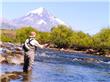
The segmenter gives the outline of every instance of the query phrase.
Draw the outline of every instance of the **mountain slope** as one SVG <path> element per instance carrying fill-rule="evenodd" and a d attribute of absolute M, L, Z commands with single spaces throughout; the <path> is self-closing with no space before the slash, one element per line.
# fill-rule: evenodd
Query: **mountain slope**
<path fill-rule="evenodd" d="M 40 7 L 40 8 L 30 11 L 24 16 L 20 17 L 21 18 L 17 18 L 13 20 L 12 19 L 13 24 L 16 24 L 14 25 L 17 29 L 18 28 L 26 26 L 31 26 L 39 30 L 40 31 L 50 31 L 53 26 L 61 24 L 66 25 L 63 21 L 54 16 L 44 8 Z"/>

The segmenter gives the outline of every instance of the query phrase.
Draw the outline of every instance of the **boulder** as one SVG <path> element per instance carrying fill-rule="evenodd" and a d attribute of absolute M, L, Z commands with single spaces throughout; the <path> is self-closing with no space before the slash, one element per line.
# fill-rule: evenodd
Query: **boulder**
<path fill-rule="evenodd" d="M 23 72 L 8 72 L 4 74 L 1 74 L 0 77 L 0 82 L 10 82 L 10 80 L 13 80 L 21 78 L 22 75 L 23 77 Z"/>
<path fill-rule="evenodd" d="M 17 46 L 16 48 L 15 46 L 15 50 L 18 51 L 22 51 L 22 47 Z"/>
<path fill-rule="evenodd" d="M 87 48 L 86 53 L 90 54 L 97 53 L 97 51 L 93 49 L 88 49 Z"/>
<path fill-rule="evenodd" d="M 0 63 L 1 63 L 6 60 L 5 57 L 3 57 L 0 53 Z"/>
<path fill-rule="evenodd" d="M 105 56 L 110 58 L 110 54 L 106 54 Z"/>
<path fill-rule="evenodd" d="M 23 64 L 24 60 L 24 56 L 19 54 L 15 54 L 14 56 L 7 56 L 7 58 L 6 59 L 9 64 Z"/>

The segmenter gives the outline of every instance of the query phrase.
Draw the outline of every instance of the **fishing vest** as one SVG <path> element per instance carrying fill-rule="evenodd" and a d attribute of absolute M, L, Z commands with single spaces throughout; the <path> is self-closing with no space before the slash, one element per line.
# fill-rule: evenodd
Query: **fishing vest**
<path fill-rule="evenodd" d="M 33 49 L 34 50 L 35 50 L 35 46 L 31 44 L 31 41 L 35 39 L 32 38 L 29 38 L 27 43 L 26 43 L 29 48 L 28 49 L 24 43 L 23 46 L 23 50 L 26 52 Z"/>

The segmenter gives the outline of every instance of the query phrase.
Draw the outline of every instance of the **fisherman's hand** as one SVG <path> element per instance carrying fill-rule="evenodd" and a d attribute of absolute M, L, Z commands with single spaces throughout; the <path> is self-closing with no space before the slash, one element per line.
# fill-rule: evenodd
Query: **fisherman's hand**
<path fill-rule="evenodd" d="M 44 48 L 46 48 L 51 44 L 44 44 L 44 46 L 43 44 Z"/>

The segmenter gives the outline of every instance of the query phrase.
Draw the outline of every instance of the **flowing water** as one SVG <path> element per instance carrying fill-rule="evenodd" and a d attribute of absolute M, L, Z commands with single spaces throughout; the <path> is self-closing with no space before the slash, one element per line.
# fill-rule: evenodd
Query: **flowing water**
<path fill-rule="evenodd" d="M 41 50 L 39 49 L 36 56 L 35 61 L 32 72 L 29 73 L 24 76 L 21 76 L 21 78 L 15 80 L 11 80 L 11 82 L 110 82 L 110 60 L 109 58 L 105 58 L 97 56 L 92 56 L 82 53 L 71 53 L 56 51 L 50 50 L 44 49 L 46 50 Z M 22 66 L 18 65 L 9 65 L 3 64 L 2 67 L 2 72 L 8 72 L 17 71 L 21 72 L 22 70 Z"/>

